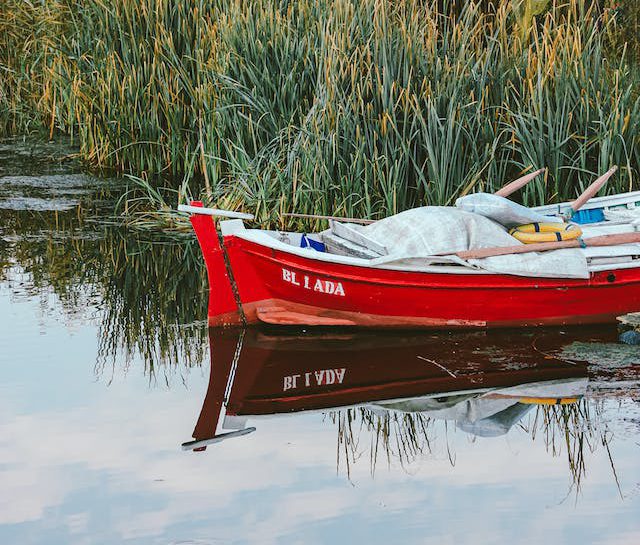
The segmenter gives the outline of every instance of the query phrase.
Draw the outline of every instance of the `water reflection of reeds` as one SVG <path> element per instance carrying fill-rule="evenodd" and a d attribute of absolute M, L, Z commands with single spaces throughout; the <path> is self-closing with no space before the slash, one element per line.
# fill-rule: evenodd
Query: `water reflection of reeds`
<path fill-rule="evenodd" d="M 97 325 L 99 338 L 96 371 L 100 376 L 106 369 L 126 369 L 134 357 L 141 357 L 146 371 L 152 374 L 158 367 L 166 364 L 188 366 L 198 363 L 203 360 L 207 346 L 207 324 L 200 321 L 206 316 L 206 281 L 197 243 L 192 238 L 170 239 L 159 235 L 142 240 L 123 230 L 101 225 L 94 209 L 79 204 L 74 210 L 62 212 L 0 211 L 3 221 L 2 233 L 3 257 L 0 263 L 0 277 L 15 293 L 39 299 L 41 312 L 57 314 L 69 324 L 91 322 Z"/>
<path fill-rule="evenodd" d="M 140 355 L 144 361 L 146 369 L 153 373 L 159 364 L 166 363 L 188 367 L 203 360 L 208 344 L 206 321 L 202 321 L 206 314 L 206 284 L 197 244 L 192 241 L 177 243 L 169 241 L 136 241 L 120 235 L 108 242 L 109 275 L 102 281 L 102 299 L 103 311 L 100 323 L 98 362 L 96 368 L 99 373 L 109 362 L 113 363 L 121 357 L 126 364 L 133 355 Z"/>
<path fill-rule="evenodd" d="M 432 452 L 431 447 L 435 432 L 432 419 L 419 413 L 401 413 L 390 411 L 380 414 L 364 407 L 358 407 L 330 413 L 329 418 L 338 427 L 337 468 L 343 463 L 347 474 L 350 474 L 351 466 L 363 457 L 364 453 L 368 450 L 371 474 L 374 475 L 379 461 L 385 461 L 389 467 L 393 461 L 397 461 L 402 467 L 406 467 L 419 457 Z"/>
<path fill-rule="evenodd" d="M 522 429 L 528 432 L 534 442 L 539 437 L 544 443 L 547 451 L 554 457 L 565 454 L 568 468 L 572 477 L 572 488 L 579 492 L 582 480 L 586 474 L 586 455 L 594 452 L 599 443 L 608 448 L 609 436 L 606 426 L 600 422 L 602 405 L 596 402 L 588 402 L 584 400 L 577 403 L 564 406 L 538 407 L 531 423 L 521 423 Z"/>
<path fill-rule="evenodd" d="M 336 468 L 350 476 L 353 465 L 368 458 L 371 476 L 375 476 L 381 462 L 389 468 L 397 464 L 406 471 L 411 471 L 411 466 L 421 459 L 445 456 L 453 467 L 456 462 L 455 442 L 451 439 L 453 432 L 464 433 L 456 429 L 455 421 L 440 420 L 421 413 L 408 413 L 375 409 L 367 407 L 357 407 L 328 413 L 328 418 L 337 428 Z M 605 450 L 610 460 L 613 478 L 617 481 L 614 463 L 609 447 L 612 435 L 601 418 L 603 407 L 601 402 L 584 399 L 565 405 L 536 405 L 509 433 L 519 430 L 527 434 L 532 442 L 542 441 L 547 452 L 554 457 L 565 456 L 571 481 L 568 494 L 580 492 L 582 482 L 587 473 L 588 456 L 601 448 Z M 470 440 L 475 441 L 475 436 L 467 436 Z"/>

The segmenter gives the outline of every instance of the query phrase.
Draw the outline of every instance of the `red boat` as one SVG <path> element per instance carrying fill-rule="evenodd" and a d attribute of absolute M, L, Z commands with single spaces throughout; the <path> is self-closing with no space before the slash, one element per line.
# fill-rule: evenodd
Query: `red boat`
<path fill-rule="evenodd" d="M 219 211 L 203 208 L 200 202 L 180 208 L 191 212 L 191 220 L 205 259 L 210 287 L 208 318 L 210 327 L 233 326 L 261 323 L 306 326 L 351 326 L 385 328 L 483 328 L 602 323 L 615 322 L 617 316 L 640 310 L 640 260 L 638 255 L 611 258 L 591 267 L 587 279 L 526 277 L 475 270 L 445 262 L 416 271 L 392 265 L 371 266 L 371 260 L 300 247 L 321 243 L 318 236 L 245 228 L 240 219 L 222 221 L 219 234 L 213 218 Z M 628 224 L 621 230 L 604 232 L 629 232 L 636 229 Z M 228 216 L 243 217 L 240 213 L 224 213 Z"/>

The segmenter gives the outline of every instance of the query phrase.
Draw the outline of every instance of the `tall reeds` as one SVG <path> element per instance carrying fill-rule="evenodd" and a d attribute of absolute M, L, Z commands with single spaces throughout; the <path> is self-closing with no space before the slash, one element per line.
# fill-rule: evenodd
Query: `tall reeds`
<path fill-rule="evenodd" d="M 251 209 L 265 225 L 278 223 L 281 211 L 294 211 L 379 217 L 421 204 L 446 204 L 470 190 L 491 190 L 531 167 L 549 166 L 549 176 L 527 188 L 521 199 L 533 204 L 570 198 L 613 163 L 623 166 L 611 192 L 635 188 L 640 174 L 638 77 L 614 37 L 623 24 L 605 1 L 573 0 L 552 3 L 529 21 L 523 33 L 523 18 L 513 3 L 400 0 L 303 0 L 293 3 L 277 0 L 200 0 L 193 2 L 161 0 L 57 0 L 70 14 L 55 57 L 45 64 L 55 98 L 44 116 L 61 129 L 77 136 L 84 159 L 97 166 L 118 169 L 151 181 L 168 177 L 197 195 L 201 190 L 219 206 Z"/>
<path fill-rule="evenodd" d="M 52 132 L 56 121 L 52 114 L 56 107 L 56 92 L 49 68 L 54 63 L 67 28 L 64 22 L 68 20 L 67 3 L 63 0 L 41 0 L 35 3 L 18 0 L 0 0 L 0 136 L 23 133 L 38 129 Z"/>

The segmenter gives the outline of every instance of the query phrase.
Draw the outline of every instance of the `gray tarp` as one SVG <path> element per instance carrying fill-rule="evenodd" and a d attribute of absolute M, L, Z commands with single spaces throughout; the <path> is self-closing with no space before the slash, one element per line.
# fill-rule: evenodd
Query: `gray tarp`
<path fill-rule="evenodd" d="M 387 248 L 388 255 L 376 261 L 387 264 L 410 265 L 418 268 L 422 259 L 427 265 L 433 262 L 428 256 L 473 249 L 513 246 L 522 244 L 511 236 L 502 225 L 483 216 L 451 207 L 421 207 L 406 211 L 365 226 L 351 226 Z M 494 273 L 526 276 L 588 279 L 589 275 L 586 257 L 580 249 L 566 249 L 537 253 L 507 255 L 467 261 L 471 265 Z"/>
<path fill-rule="evenodd" d="M 459 198 L 455 203 L 456 207 L 462 210 L 484 216 L 497 222 L 498 223 L 507 227 L 513 227 L 526 224 L 535 223 L 563 223 L 562 219 L 556 216 L 546 216 L 528 208 L 507 199 L 494 194 L 480 193 L 476 193 Z"/>

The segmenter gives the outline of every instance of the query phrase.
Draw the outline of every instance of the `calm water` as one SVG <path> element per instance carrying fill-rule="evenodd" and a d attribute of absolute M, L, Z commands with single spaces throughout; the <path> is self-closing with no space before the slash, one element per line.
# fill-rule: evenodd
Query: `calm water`
<path fill-rule="evenodd" d="M 203 270 L 191 236 L 179 241 L 115 229 L 108 220 L 121 184 L 89 178 L 66 156 L 73 151 L 62 145 L 38 145 L 11 142 L 0 145 L 0 543 L 199 543 L 640 543 L 640 355 L 637 348 L 618 344 L 615 327 L 490 333 L 380 334 L 262 330 L 222 333 L 207 332 Z"/>

